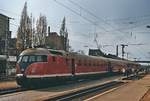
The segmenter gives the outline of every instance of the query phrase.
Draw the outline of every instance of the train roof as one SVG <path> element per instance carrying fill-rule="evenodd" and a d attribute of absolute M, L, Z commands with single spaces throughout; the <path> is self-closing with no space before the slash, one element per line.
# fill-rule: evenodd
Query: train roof
<path fill-rule="evenodd" d="M 24 50 L 20 55 L 20 56 L 23 55 L 48 55 L 49 53 L 50 52 L 46 49 L 42 48 L 31 48 Z"/>
<path fill-rule="evenodd" d="M 105 61 L 109 61 L 113 63 L 114 61 L 114 63 L 117 62 L 129 64 L 135 64 L 140 65 L 137 63 L 133 62 L 129 60 L 124 60 L 116 59 L 108 58 L 100 56 L 90 56 L 86 55 L 82 55 L 80 55 L 85 57 L 83 58 L 87 58 L 87 57 L 95 59 L 100 59 Z"/>
<path fill-rule="evenodd" d="M 108 58 L 100 56 L 95 56 L 83 55 L 78 53 L 72 52 L 66 52 L 62 50 L 47 49 L 43 48 L 30 48 L 25 50 L 19 55 L 48 55 L 49 54 L 54 55 L 65 56 L 76 57 L 80 58 L 81 56 L 83 60 L 83 58 L 87 59 L 89 58 L 96 59 L 100 59 L 105 61 L 118 62 L 124 63 L 135 64 L 139 64 L 128 60 L 123 60 Z"/>
<path fill-rule="evenodd" d="M 55 55 L 59 55 L 63 56 L 66 55 L 66 52 L 62 50 L 55 50 L 51 49 L 39 48 L 31 48 L 24 50 L 20 55 L 20 56 L 23 55 L 49 55 L 47 54 Z"/>

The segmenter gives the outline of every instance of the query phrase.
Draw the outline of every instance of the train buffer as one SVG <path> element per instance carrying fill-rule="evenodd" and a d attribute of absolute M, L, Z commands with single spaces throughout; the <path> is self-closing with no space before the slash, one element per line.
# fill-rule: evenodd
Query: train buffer
<path fill-rule="evenodd" d="M 85 100 L 86 101 L 150 101 L 150 74 L 147 75 L 143 78 L 139 80 L 138 80 L 128 83 L 127 84 L 117 88 L 118 89 L 111 90 L 109 93 L 109 91 L 105 93 L 96 95 L 90 98 Z M 145 96 L 146 94 L 146 98 Z"/>

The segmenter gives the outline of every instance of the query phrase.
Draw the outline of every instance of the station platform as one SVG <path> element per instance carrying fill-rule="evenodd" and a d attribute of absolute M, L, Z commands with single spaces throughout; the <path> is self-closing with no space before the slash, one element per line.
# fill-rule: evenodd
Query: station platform
<path fill-rule="evenodd" d="M 8 81 L 0 82 L 0 90 L 8 89 L 17 87 L 17 84 L 15 80 L 13 81 Z"/>
<path fill-rule="evenodd" d="M 102 94 L 99 94 L 84 101 L 150 101 L 150 94 L 149 96 L 150 92 L 148 95 L 148 92 L 150 88 L 150 74 L 147 75 L 141 79 L 139 80 L 132 81 L 128 83 L 117 88 L 113 88 L 115 89 L 109 91 Z M 144 96 L 146 95 L 147 97 Z"/>

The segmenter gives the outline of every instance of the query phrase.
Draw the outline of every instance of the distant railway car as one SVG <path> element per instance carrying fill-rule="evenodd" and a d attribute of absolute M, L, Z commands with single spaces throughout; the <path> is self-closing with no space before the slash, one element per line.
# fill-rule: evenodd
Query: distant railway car
<path fill-rule="evenodd" d="M 32 48 L 26 50 L 21 53 L 17 62 L 16 67 L 16 79 L 18 84 L 20 85 L 33 84 L 33 83 L 36 84 L 40 82 L 42 84 L 48 83 L 61 82 L 74 79 L 74 78 L 77 79 L 83 78 L 92 77 L 98 76 L 103 73 L 122 72 L 123 68 L 124 70 L 133 69 L 131 68 L 137 69 L 139 65 L 135 63 L 129 61 L 117 60 L 108 58 L 92 56 L 83 55 L 75 53 L 66 52 L 62 51 L 49 49 L 39 48 Z"/>

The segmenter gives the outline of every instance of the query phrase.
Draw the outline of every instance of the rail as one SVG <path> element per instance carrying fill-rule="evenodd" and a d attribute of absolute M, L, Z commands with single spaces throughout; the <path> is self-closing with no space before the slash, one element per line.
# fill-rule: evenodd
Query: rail
<path fill-rule="evenodd" d="M 99 85 L 88 88 L 73 92 L 62 95 L 56 96 L 55 97 L 44 100 L 45 101 L 64 101 L 79 100 L 84 100 L 93 96 L 97 94 L 98 93 L 102 93 L 111 89 L 115 88 L 124 84 L 125 84 L 127 83 L 119 80 L 115 81 L 114 80 L 100 85 Z M 125 77 L 127 76 L 120 78 L 123 80 L 137 80 L 137 78 L 139 79 L 143 77 L 143 74 L 146 74 L 142 72 L 138 74 L 141 76 L 131 75 L 129 77 Z"/>
<path fill-rule="evenodd" d="M 0 90 L 0 95 L 8 94 L 12 93 L 19 92 L 27 90 L 27 89 L 19 87 L 14 87 L 16 88 L 4 89 Z"/>
<path fill-rule="evenodd" d="M 103 92 L 108 90 L 114 87 L 124 84 L 124 82 L 116 81 L 111 81 L 113 82 L 108 82 L 108 83 L 92 87 L 78 91 L 71 93 L 65 95 L 59 96 L 45 100 L 43 101 L 71 101 L 71 100 L 80 98 L 84 96 L 91 96 L 96 92 Z"/>

